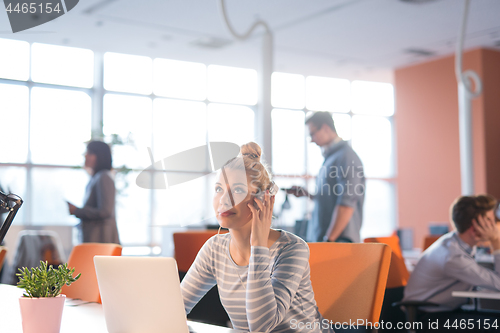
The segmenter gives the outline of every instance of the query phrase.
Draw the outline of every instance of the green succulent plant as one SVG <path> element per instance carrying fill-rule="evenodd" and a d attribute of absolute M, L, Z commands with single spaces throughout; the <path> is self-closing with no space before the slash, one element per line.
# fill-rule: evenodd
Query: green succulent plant
<path fill-rule="evenodd" d="M 68 268 L 67 263 L 57 266 L 59 267 L 54 269 L 52 265 L 48 266 L 47 261 L 40 261 L 40 266 L 29 269 L 25 267 L 18 269 L 20 273 L 15 273 L 19 278 L 19 282 L 17 283 L 17 287 L 25 289 L 24 297 L 55 297 L 59 295 L 63 286 L 66 285 L 70 285 L 81 277 L 81 273 L 74 277 L 73 276 L 75 269 L 73 268 Z"/>

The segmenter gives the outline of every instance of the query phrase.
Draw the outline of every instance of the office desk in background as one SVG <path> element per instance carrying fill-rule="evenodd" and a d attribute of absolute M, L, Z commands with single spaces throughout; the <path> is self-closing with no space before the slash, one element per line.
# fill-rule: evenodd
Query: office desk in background
<path fill-rule="evenodd" d="M 419 248 L 415 248 L 411 250 L 402 250 L 403 258 L 404 256 L 406 266 L 409 272 L 411 273 L 418 262 L 422 253 L 422 249 Z M 489 269 L 494 270 L 494 260 L 493 255 L 482 252 L 476 253 L 475 259 L 478 264 Z"/>
<path fill-rule="evenodd" d="M 101 304 L 93 303 L 88 304 L 83 304 L 76 306 L 65 305 L 63 312 L 61 327 L 60 333 L 107 333 L 107 329 Z M 22 333 L 22 324 L 18 298 L 22 296 L 23 290 L 13 286 L 0 284 L 0 332 L 5 333 Z M 188 321 L 190 332 L 203 333 L 236 333 L 241 331 L 235 330 L 218 326 Z"/>
<path fill-rule="evenodd" d="M 490 291 L 453 291 L 452 294 L 453 297 L 475 298 L 480 299 L 492 299 L 499 300 L 500 302 L 500 292 Z"/>
<path fill-rule="evenodd" d="M 483 311 L 489 311 L 500 312 L 500 292 L 492 291 L 488 291 L 482 290 L 480 291 L 453 291 L 452 294 L 453 297 L 471 298 L 474 302 L 474 310 Z"/>

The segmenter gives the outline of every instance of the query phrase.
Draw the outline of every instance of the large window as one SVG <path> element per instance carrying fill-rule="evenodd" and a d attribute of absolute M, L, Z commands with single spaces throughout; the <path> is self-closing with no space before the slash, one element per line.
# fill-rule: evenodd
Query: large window
<path fill-rule="evenodd" d="M 85 143 L 92 138 L 102 138 L 112 144 L 117 190 L 117 220 L 122 243 L 129 246 L 153 246 L 161 243 L 162 228 L 215 223 L 211 197 L 216 174 L 207 169 L 207 161 L 196 161 L 176 172 L 185 182 L 162 190 L 144 189 L 136 185 L 136 177 L 153 163 L 214 141 L 229 141 L 239 145 L 255 139 L 255 126 L 257 107 L 257 74 L 256 70 L 115 53 L 95 54 L 91 50 L 0 39 L 0 118 L 9 120 L 2 122 L 2 138 L 5 149 L 0 158 L 0 185 L 24 198 L 25 203 L 16 220 L 16 224 L 39 225 L 46 224 L 75 225 L 78 219 L 68 215 L 66 201 L 81 205 L 89 176 L 82 168 Z M 309 111 L 330 111 L 340 136 L 351 144 L 363 161 L 368 179 L 366 194 L 364 236 L 390 233 L 395 226 L 395 195 L 392 116 L 394 109 L 392 86 L 387 84 L 281 73 L 274 73 L 272 77 L 272 116 L 273 171 L 280 187 L 299 185 L 313 188 L 315 176 L 323 161 L 320 149 L 306 139 L 304 120 Z M 285 204 L 285 196 L 281 190 L 276 201 L 276 226 L 293 227 L 295 221 L 308 217 L 312 208 L 312 202 L 290 196 Z M 149 171 L 164 178 L 163 168 Z M 94 77 L 94 73 L 103 73 L 103 77 Z"/>
<path fill-rule="evenodd" d="M 15 224 L 38 225 L 75 225 L 78 219 L 68 215 L 66 201 L 81 205 L 89 176 L 82 168 L 85 143 L 92 138 L 103 138 L 112 145 L 117 191 L 117 220 L 121 239 L 124 244 L 137 246 L 160 244 L 163 226 L 183 226 L 213 222 L 212 196 L 214 175 L 207 175 L 207 163 L 188 165 L 178 175 L 189 181 L 164 190 L 145 189 L 136 186 L 136 177 L 154 161 L 160 161 L 193 148 L 206 145 L 207 141 L 228 141 L 240 144 L 254 139 L 254 116 L 257 97 L 256 70 L 221 66 L 208 66 L 204 64 L 113 53 L 96 55 L 90 50 L 0 39 L 2 51 L 0 62 L 10 66 L 0 66 L 0 116 L 10 121 L 2 123 L 3 143 L 7 148 L 0 159 L 0 185 L 26 199 L 23 208 L 16 219 Z M 95 82 L 95 72 L 103 72 L 102 82 Z M 163 169 L 155 172 L 162 176 Z"/>
<path fill-rule="evenodd" d="M 29 43 L 22 41 L 0 39 L 0 56 L 0 78 L 25 81 L 29 79 L 30 63 L 29 65 L 30 53 L 30 47 Z"/>
<path fill-rule="evenodd" d="M 94 54 L 91 50 L 69 47 L 65 47 L 36 43 L 32 44 L 31 79 L 36 82 L 62 85 L 86 88 L 92 88 L 94 81 Z"/>
<path fill-rule="evenodd" d="M 70 165 L 77 165 L 81 163 L 84 142 L 91 139 L 91 97 L 84 92 L 50 88 L 34 87 L 31 90 L 30 135 L 30 148 L 31 162 L 35 164 Z"/>
<path fill-rule="evenodd" d="M 301 75 L 282 73 L 274 73 L 272 77 L 273 160 L 273 168 L 282 187 L 305 184 L 310 191 L 315 191 L 315 176 L 320 168 L 324 159 L 318 146 L 305 140 L 305 118 L 310 111 L 327 111 L 331 113 L 338 135 L 350 143 L 363 162 L 365 175 L 367 179 L 365 194 L 364 216 L 361 237 L 390 235 L 396 226 L 395 215 L 395 171 L 394 167 L 392 116 L 394 112 L 393 85 L 382 83 L 357 81 L 311 76 L 305 78 Z M 280 216 L 284 215 L 288 218 L 280 218 L 279 223 L 286 225 L 294 225 L 295 220 L 309 219 L 314 204 L 306 199 L 298 199 L 292 196 L 285 197 L 282 192 L 278 195 L 276 203 Z"/>
<path fill-rule="evenodd" d="M 28 87 L 20 85 L 4 84 L 0 84 L 0 119 L 2 119 L 2 139 L 4 147 L 9 147 L 9 149 L 3 149 L 1 156 L 1 162 L 6 163 L 25 163 L 28 155 L 29 109 L 29 91 Z"/>

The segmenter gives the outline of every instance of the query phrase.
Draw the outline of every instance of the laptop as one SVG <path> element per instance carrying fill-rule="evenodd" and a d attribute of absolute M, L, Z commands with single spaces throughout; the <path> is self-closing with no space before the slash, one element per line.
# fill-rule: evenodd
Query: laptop
<path fill-rule="evenodd" d="M 132 257 L 110 256 L 95 256 L 94 260 L 96 272 L 106 324 L 109 333 L 161 333 L 174 332 L 185 333 L 189 332 L 175 259 L 160 257 Z"/>

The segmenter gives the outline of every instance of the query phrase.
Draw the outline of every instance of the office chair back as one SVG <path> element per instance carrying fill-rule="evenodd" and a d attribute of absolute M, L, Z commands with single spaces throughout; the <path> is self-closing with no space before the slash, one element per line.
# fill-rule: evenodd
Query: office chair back
<path fill-rule="evenodd" d="M 409 277 L 409 273 L 405 263 L 400 244 L 399 237 L 396 235 L 391 235 L 393 236 L 387 237 L 366 238 L 364 241 L 366 243 L 381 243 L 386 244 L 392 249 L 391 259 L 386 288 L 392 288 L 403 287 L 407 284 Z"/>
<path fill-rule="evenodd" d="M 319 311 L 325 318 L 334 322 L 347 322 L 362 319 L 373 323 L 378 322 L 384 296 L 391 257 L 391 248 L 384 244 L 326 243 L 309 243 L 310 257 L 311 281 Z"/>
<path fill-rule="evenodd" d="M 70 298 L 79 299 L 90 302 L 101 302 L 97 279 L 95 271 L 93 258 L 97 255 L 116 256 L 121 256 L 122 247 L 118 244 L 104 243 L 84 243 L 74 247 L 70 255 L 68 262 L 68 267 L 75 268 L 75 275 L 79 273 L 82 274 L 79 280 L 69 286 L 65 285 L 62 289 L 62 294 L 64 294 Z"/>
<path fill-rule="evenodd" d="M 424 238 L 423 251 L 424 251 L 429 247 L 443 235 L 428 235 Z"/>
<path fill-rule="evenodd" d="M 175 254 L 174 255 L 177 262 L 178 270 L 181 272 L 187 272 L 196 257 L 197 254 L 205 242 L 211 237 L 217 234 L 217 230 L 188 230 L 190 231 L 179 232 L 173 233 L 174 247 Z M 221 230 L 221 233 L 226 233 L 226 230 Z"/>
<path fill-rule="evenodd" d="M 182 280 L 194 261 L 198 252 L 206 241 L 211 237 L 217 234 L 217 230 L 190 230 L 186 231 L 173 233 L 175 257 L 177 263 L 180 279 Z M 228 315 L 221 304 L 217 287 L 211 288 L 189 313 L 188 319 L 222 326 L 226 326 L 229 319 Z M 221 233 L 226 233 L 228 230 L 221 230 Z"/>
<path fill-rule="evenodd" d="M 26 267 L 30 268 L 39 266 L 41 261 L 47 261 L 48 265 L 52 265 L 55 267 L 67 261 L 62 244 L 58 234 L 56 232 L 48 230 L 24 230 L 18 233 L 16 248 L 14 254 L 14 258 L 10 270 L 7 274 L 6 282 L 15 285 L 18 281 L 17 273 L 19 268 Z"/>
<path fill-rule="evenodd" d="M 0 272 L 2 269 L 3 263 L 5 259 L 7 251 L 8 250 L 4 247 L 0 246 Z"/>

